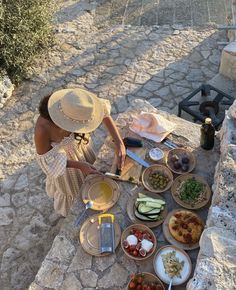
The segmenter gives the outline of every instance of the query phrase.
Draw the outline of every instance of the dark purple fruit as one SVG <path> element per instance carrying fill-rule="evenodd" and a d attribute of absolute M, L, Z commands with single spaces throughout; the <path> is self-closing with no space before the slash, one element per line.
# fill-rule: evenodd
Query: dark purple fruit
<path fill-rule="evenodd" d="M 183 164 L 182 166 L 182 170 L 185 172 L 188 171 L 189 167 L 187 164 Z"/>
<path fill-rule="evenodd" d="M 173 163 L 179 160 L 179 157 L 175 154 L 171 156 L 171 160 Z"/>
<path fill-rule="evenodd" d="M 189 160 L 188 156 L 184 155 L 182 158 L 182 163 L 184 164 L 188 164 L 190 160 Z"/>
<path fill-rule="evenodd" d="M 174 168 L 176 169 L 180 169 L 181 167 L 181 163 L 179 161 L 175 161 L 174 164 Z"/>

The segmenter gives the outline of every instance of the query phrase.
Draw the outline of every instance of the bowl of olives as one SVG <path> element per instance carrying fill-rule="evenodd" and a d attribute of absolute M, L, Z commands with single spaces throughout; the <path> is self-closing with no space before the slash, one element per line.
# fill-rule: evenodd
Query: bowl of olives
<path fill-rule="evenodd" d="M 170 188 L 173 182 L 173 175 L 172 173 L 166 166 L 158 164 L 155 164 L 150 166 L 143 171 L 142 178 L 142 182 L 145 188 L 151 192 L 160 193 L 165 191 Z"/>
<path fill-rule="evenodd" d="M 189 151 L 185 149 L 181 148 L 176 148 L 171 150 L 170 150 L 167 155 L 167 158 L 166 163 L 169 169 L 173 172 L 177 174 L 186 174 L 192 171 L 195 167 L 195 163 L 196 163 L 194 155 Z"/>

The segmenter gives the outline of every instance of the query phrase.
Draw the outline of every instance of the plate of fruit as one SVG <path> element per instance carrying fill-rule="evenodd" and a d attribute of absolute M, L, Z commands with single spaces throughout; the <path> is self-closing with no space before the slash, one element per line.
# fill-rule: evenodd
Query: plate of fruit
<path fill-rule="evenodd" d="M 167 158 L 166 163 L 169 169 L 173 172 L 177 174 L 186 174 L 192 171 L 195 167 L 196 162 L 193 153 L 185 149 L 181 148 L 176 148 L 171 150 L 170 150 L 167 155 Z"/>
<path fill-rule="evenodd" d="M 154 252 L 156 248 L 157 242 L 156 238 L 152 230 L 146 226 L 142 224 L 134 224 L 134 225 L 127 227 L 123 232 L 121 238 L 121 246 L 125 254 L 132 259 L 137 260 L 144 260 L 150 257 Z"/>
<path fill-rule="evenodd" d="M 132 275 L 127 287 L 127 290 L 132 290 L 130 289 L 137 290 L 163 290 L 165 289 L 164 286 L 157 276 L 156 276 L 153 274 L 147 272 L 144 272 L 135 274 Z"/>

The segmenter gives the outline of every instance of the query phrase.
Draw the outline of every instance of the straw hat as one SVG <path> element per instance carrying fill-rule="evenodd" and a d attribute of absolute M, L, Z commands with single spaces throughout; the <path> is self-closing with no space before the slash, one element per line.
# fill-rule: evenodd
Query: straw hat
<path fill-rule="evenodd" d="M 92 93 L 82 89 L 77 88 L 73 89 L 64 89 L 57 91 L 50 96 L 48 104 L 48 108 L 49 114 L 54 123 L 61 128 L 65 130 L 70 132 L 83 133 L 87 133 L 91 132 L 97 128 L 101 123 L 104 117 L 104 106 L 102 101 L 97 96 Z"/>

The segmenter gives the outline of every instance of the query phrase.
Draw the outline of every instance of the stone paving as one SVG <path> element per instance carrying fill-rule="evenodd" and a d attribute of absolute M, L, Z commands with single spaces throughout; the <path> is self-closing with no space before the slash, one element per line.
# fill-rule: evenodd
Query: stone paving
<path fill-rule="evenodd" d="M 232 0 L 118 0 L 98 0 L 97 3 L 95 23 L 97 27 L 111 26 L 115 24 L 134 25 L 148 25 L 146 26 L 155 25 L 177 24 L 194 26 L 197 25 L 204 25 L 208 23 L 226 24 L 232 18 Z"/>
<path fill-rule="evenodd" d="M 225 32 L 219 32 L 212 26 L 197 28 L 167 25 L 142 26 L 118 25 L 110 26 L 98 29 L 96 25 L 100 6 L 91 1 L 65 1 L 57 16 L 56 35 L 56 44 L 45 56 L 36 61 L 35 69 L 30 72 L 27 80 L 20 85 L 1 110 L 0 115 L 2 125 L 0 129 L 1 142 L 0 149 L 0 161 L 1 165 L 0 174 L 1 181 L 0 188 L 0 237 L 1 289 L 26 289 L 34 277 L 43 259 L 50 248 L 53 239 L 59 229 L 62 219 L 54 213 L 52 203 L 46 195 L 44 187 L 45 178 L 34 160 L 34 148 L 32 139 L 34 123 L 37 112 L 37 106 L 41 97 L 58 89 L 73 87 L 83 87 L 96 93 L 101 97 L 109 99 L 113 105 L 112 114 L 114 118 L 137 98 L 147 99 L 152 105 L 161 109 L 175 113 L 179 102 L 202 83 L 208 81 L 217 74 L 223 45 L 218 43 L 227 40 Z M 100 128 L 94 134 L 95 146 L 98 150 L 104 139 L 104 130 Z M 156 1 L 150 1 L 151 5 Z"/>

